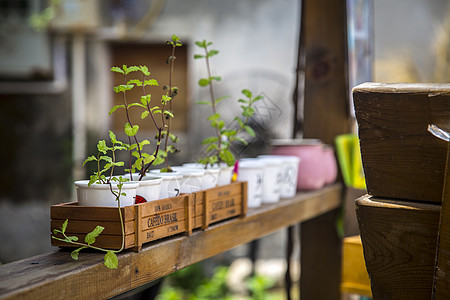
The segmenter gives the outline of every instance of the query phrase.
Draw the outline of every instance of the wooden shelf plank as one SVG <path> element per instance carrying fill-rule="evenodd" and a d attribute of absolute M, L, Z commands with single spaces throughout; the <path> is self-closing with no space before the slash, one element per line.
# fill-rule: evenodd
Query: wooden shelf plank
<path fill-rule="evenodd" d="M 207 231 L 199 230 L 195 231 L 191 236 L 178 236 L 164 240 L 144 245 L 139 253 L 128 251 L 119 254 L 119 268 L 115 270 L 110 270 L 103 266 L 103 255 L 95 252 L 86 252 L 81 254 L 79 261 L 73 261 L 70 257 L 69 252 L 59 251 L 38 256 L 0 266 L 0 299 L 53 299 L 57 298 L 66 299 L 80 299 L 84 298 L 95 299 L 105 299 L 128 291 L 169 274 L 177 270 L 266 235 L 288 226 L 309 220 L 340 206 L 342 199 L 342 188 L 341 184 L 334 184 L 317 191 L 305 193 L 300 193 L 291 199 L 283 200 L 276 204 L 267 205 L 254 209 L 249 209 L 246 218 L 237 218 L 213 225 Z"/>

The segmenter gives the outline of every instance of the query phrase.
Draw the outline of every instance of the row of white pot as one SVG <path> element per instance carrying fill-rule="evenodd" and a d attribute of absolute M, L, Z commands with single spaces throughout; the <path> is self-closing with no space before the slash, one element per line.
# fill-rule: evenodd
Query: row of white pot
<path fill-rule="evenodd" d="M 293 197 L 296 193 L 297 189 L 297 180 L 300 160 L 297 156 L 277 155 L 262 155 L 255 158 L 248 158 L 240 159 L 238 163 L 238 181 L 248 181 L 248 207 L 258 207 L 265 203 L 276 203 L 281 199 Z"/>
<path fill-rule="evenodd" d="M 145 176 L 139 181 L 139 174 L 133 174 L 129 181 L 123 184 L 122 191 L 125 195 L 120 197 L 120 206 L 122 207 L 144 202 L 152 201 L 176 196 L 182 193 L 189 193 L 228 184 L 231 182 L 233 167 L 223 166 L 219 168 L 207 168 L 206 170 L 202 164 L 189 164 L 173 167 L 174 172 L 160 172 L 160 170 L 151 170 L 149 174 Z M 84 206 L 117 207 L 117 202 L 111 190 L 118 191 L 117 183 L 107 184 L 92 184 L 89 188 L 87 180 L 75 181 L 78 204 Z M 124 177 L 131 177 L 127 173 Z"/>

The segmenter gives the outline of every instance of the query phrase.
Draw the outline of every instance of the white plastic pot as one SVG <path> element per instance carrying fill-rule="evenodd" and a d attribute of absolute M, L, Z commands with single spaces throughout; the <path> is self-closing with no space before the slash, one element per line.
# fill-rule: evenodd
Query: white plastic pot
<path fill-rule="evenodd" d="M 202 190 L 207 189 L 215 187 L 218 185 L 220 170 L 219 168 L 211 167 L 205 169 L 205 165 L 198 163 L 186 163 L 182 165 L 184 166 L 182 167 L 201 169 L 205 171 L 205 174 L 202 181 Z"/>
<path fill-rule="evenodd" d="M 74 183 L 76 187 L 77 194 L 78 204 L 82 206 L 118 207 L 118 202 L 116 201 L 116 197 L 112 194 L 109 184 L 99 184 L 95 183 L 88 187 L 89 180 L 81 180 Z M 140 183 L 132 181 L 133 182 L 124 182 L 121 192 L 126 193 L 126 196 L 120 196 L 120 206 L 123 207 L 127 206 L 134 205 L 136 196 L 137 189 Z M 111 183 L 113 191 L 119 191 L 116 183 Z"/>
<path fill-rule="evenodd" d="M 247 204 L 249 208 L 261 206 L 263 195 L 264 168 L 264 164 L 255 160 L 252 161 L 246 160 L 239 161 L 238 177 L 238 181 L 247 181 Z"/>
<path fill-rule="evenodd" d="M 180 192 L 183 193 L 189 193 L 201 191 L 203 187 L 203 181 L 205 174 L 205 170 L 203 169 L 188 168 L 183 166 L 176 166 L 171 168 L 184 176 L 181 181 Z"/>
<path fill-rule="evenodd" d="M 137 195 L 141 196 L 147 202 L 156 200 L 160 199 L 160 196 L 162 179 L 161 177 L 150 175 L 144 175 L 140 181 L 139 180 L 141 174 L 137 173 L 132 173 L 132 181 L 139 181 L 139 182 L 139 186 L 137 190 Z M 126 174 L 122 177 L 130 178 L 130 174 Z"/>
<path fill-rule="evenodd" d="M 283 180 L 283 160 L 279 158 L 273 157 L 262 157 L 257 159 L 263 163 L 264 163 L 264 175 L 263 196 L 262 203 L 277 203 L 280 199 L 281 192 Z"/>
<path fill-rule="evenodd" d="M 160 172 L 159 168 L 154 170 L 151 170 L 150 173 L 157 176 L 162 178 L 160 194 L 160 199 L 161 199 L 178 196 L 181 192 L 180 188 L 181 186 L 183 176 L 181 173 L 177 172 Z"/>
<path fill-rule="evenodd" d="M 277 158 L 283 160 L 282 167 L 282 181 L 280 195 L 281 198 L 291 198 L 295 196 L 297 190 L 298 172 L 299 168 L 300 158 L 295 156 L 281 155 L 261 155 L 257 158 Z"/>

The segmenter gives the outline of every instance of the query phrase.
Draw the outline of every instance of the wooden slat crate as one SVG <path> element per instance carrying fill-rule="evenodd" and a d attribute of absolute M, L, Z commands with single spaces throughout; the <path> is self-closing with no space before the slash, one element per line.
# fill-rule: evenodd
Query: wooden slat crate
<path fill-rule="evenodd" d="M 228 185 L 190 194 L 183 194 L 177 197 L 163 199 L 121 208 L 125 230 L 125 249 L 131 248 L 136 251 L 141 250 L 142 244 L 181 233 L 191 234 L 193 229 L 200 228 L 207 229 L 210 224 L 237 216 L 245 216 L 247 209 L 247 182 L 237 182 Z M 105 227 L 103 231 L 96 239 L 95 246 L 111 249 L 120 249 L 122 241 L 121 226 L 117 208 L 109 207 L 96 207 L 80 206 L 75 202 L 51 205 L 51 230 L 60 228 L 63 222 L 68 219 L 67 235 L 76 236 L 82 241 L 85 235 L 91 231 L 98 225 Z M 62 247 L 74 247 L 73 245 L 51 238 L 52 245 Z M 60 234 L 56 237 L 63 238 Z"/>
<path fill-rule="evenodd" d="M 359 132 L 362 159 L 368 193 L 373 196 L 441 203 L 447 154 L 447 143 L 435 137 L 427 131 L 428 124 L 434 124 L 446 130 L 450 130 L 450 84 L 393 84 L 365 83 L 353 88 L 353 96 Z"/>
<path fill-rule="evenodd" d="M 125 232 L 125 249 L 132 248 L 136 251 L 139 251 L 144 243 L 181 233 L 192 233 L 193 226 L 194 206 L 194 197 L 190 194 L 158 200 L 121 208 L 124 222 Z M 121 228 L 118 209 L 110 207 L 96 207 L 78 206 L 76 202 L 60 204 L 51 206 L 51 230 L 60 228 L 63 222 L 68 219 L 67 235 L 76 235 L 80 240 L 84 240 L 84 236 L 98 225 L 105 227 L 103 232 L 96 239 L 95 246 L 111 249 L 120 249 L 122 241 Z M 73 245 L 51 238 L 53 246 L 68 247 L 73 247 Z"/>
<path fill-rule="evenodd" d="M 198 228 L 207 229 L 211 223 L 212 224 L 237 216 L 244 217 L 247 211 L 247 182 L 236 182 L 228 185 L 217 187 L 194 193 L 194 211 L 195 211 L 193 228 Z"/>

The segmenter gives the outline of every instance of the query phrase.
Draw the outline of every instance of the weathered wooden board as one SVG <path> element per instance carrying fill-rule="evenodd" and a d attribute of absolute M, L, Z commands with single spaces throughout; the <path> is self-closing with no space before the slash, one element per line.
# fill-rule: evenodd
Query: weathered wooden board
<path fill-rule="evenodd" d="M 103 253 L 83 252 L 77 261 L 72 260 L 68 252 L 59 251 L 0 266 L 0 299 L 106 299 L 143 285 L 187 266 L 276 231 L 293 224 L 316 217 L 339 206 L 341 202 L 342 187 L 338 184 L 334 184 L 317 191 L 301 193 L 291 199 L 286 199 L 274 204 L 265 205 L 256 209 L 249 209 L 246 218 L 236 218 L 209 226 L 209 231 L 198 230 L 190 236 L 175 236 L 156 243 L 151 243 L 144 245 L 142 251 L 137 253 L 126 251 L 118 255 L 119 265 L 117 270 L 112 271 L 103 266 Z M 302 268 L 302 273 L 309 272 L 316 273 L 314 268 L 309 270 Z"/>
<path fill-rule="evenodd" d="M 356 209 L 364 252 L 364 256 L 371 283 L 371 288 L 374 299 L 431 299 L 440 211 L 441 205 L 430 203 L 419 203 L 408 201 L 399 201 L 377 198 L 366 195 L 356 200 Z"/>
<path fill-rule="evenodd" d="M 450 129 L 450 84 L 390 84 L 366 83 L 353 88 L 355 111 L 359 127 L 359 134 L 362 158 L 368 193 L 374 196 L 441 203 L 447 148 L 446 142 L 436 138 L 427 131 L 428 125 L 433 124 L 445 129 Z"/>

